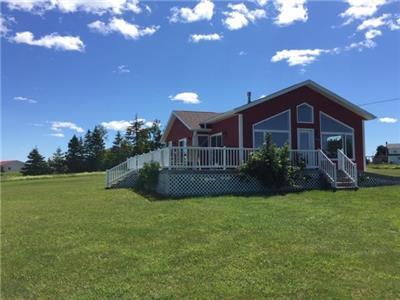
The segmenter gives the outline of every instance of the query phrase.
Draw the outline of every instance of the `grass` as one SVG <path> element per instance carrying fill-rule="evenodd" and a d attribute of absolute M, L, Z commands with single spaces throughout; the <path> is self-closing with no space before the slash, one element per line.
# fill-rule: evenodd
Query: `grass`
<path fill-rule="evenodd" d="M 392 164 L 368 164 L 367 167 L 367 172 L 379 174 L 384 175 L 400 177 L 400 165 Z"/>
<path fill-rule="evenodd" d="M 28 176 L 23 176 L 22 173 L 16 172 L 2 173 L 0 177 L 0 181 L 4 182 L 7 181 L 31 180 L 46 179 L 50 179 L 67 177 L 86 176 L 93 175 L 97 175 L 101 174 L 104 175 L 105 173 L 104 171 L 100 171 L 98 172 L 87 172 L 77 173 L 55 174 L 51 174 Z"/>
<path fill-rule="evenodd" d="M 8 181 L 2 183 L 2 284 L 1 289 L 2 299 L 45 298 L 50 299 L 77 298 L 82 299 L 115 298 L 142 299 L 169 299 L 192 298 L 198 299 L 323 298 L 396 299 L 400 294 L 400 186 L 373 188 L 339 192 L 316 191 L 267 197 L 236 197 L 232 196 L 151 202 L 127 189 L 107 190 L 103 188 L 103 175 L 88 176 L 49 178 L 25 181 Z"/>

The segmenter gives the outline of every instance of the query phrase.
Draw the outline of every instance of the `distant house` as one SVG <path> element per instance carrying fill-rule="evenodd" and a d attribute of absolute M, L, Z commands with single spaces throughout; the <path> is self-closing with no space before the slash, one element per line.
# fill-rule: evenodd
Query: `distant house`
<path fill-rule="evenodd" d="M 24 163 L 18 160 L 2 160 L 4 161 L 0 161 L 1 172 L 20 172 L 22 168 L 24 165 Z"/>
<path fill-rule="evenodd" d="M 288 143 L 290 149 L 300 151 L 314 151 L 320 149 L 333 161 L 337 161 L 337 152 L 340 148 L 346 156 L 357 165 L 358 170 L 365 170 L 365 144 L 364 121 L 374 119 L 374 115 L 361 108 L 311 80 L 307 80 L 254 101 L 249 98 L 246 104 L 222 113 L 187 111 L 173 111 L 161 140 L 171 146 L 188 147 L 220 147 L 257 148 L 263 144 L 266 134 L 271 134 L 276 145 L 281 146 Z"/>
<path fill-rule="evenodd" d="M 400 164 L 400 143 L 395 143 L 397 144 L 387 144 L 388 154 L 388 163 L 399 164 Z"/>

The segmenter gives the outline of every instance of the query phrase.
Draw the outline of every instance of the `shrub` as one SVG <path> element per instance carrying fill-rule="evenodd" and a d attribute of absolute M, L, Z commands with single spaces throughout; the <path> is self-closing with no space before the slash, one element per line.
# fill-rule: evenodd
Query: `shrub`
<path fill-rule="evenodd" d="M 158 162 L 151 162 L 149 163 L 145 163 L 142 169 L 139 170 L 139 174 L 136 186 L 137 189 L 148 192 L 153 192 L 156 188 L 158 183 L 158 179 L 160 170 L 160 166 Z"/>
<path fill-rule="evenodd" d="M 240 171 L 242 174 L 257 178 L 265 187 L 275 189 L 287 186 L 292 186 L 296 173 L 300 169 L 297 167 L 293 167 L 290 162 L 288 146 L 286 145 L 280 148 L 273 143 L 270 133 L 266 138 L 264 145 L 257 151 L 253 153 L 245 165 L 241 167 Z"/>

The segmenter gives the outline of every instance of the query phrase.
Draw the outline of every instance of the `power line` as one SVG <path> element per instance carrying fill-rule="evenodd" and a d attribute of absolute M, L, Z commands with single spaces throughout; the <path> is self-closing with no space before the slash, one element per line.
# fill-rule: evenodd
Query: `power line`
<path fill-rule="evenodd" d="M 396 97 L 396 98 L 387 99 L 375 101 L 362 104 L 357 104 L 360 106 L 364 106 L 376 104 L 389 102 L 400 101 L 400 97 Z"/>

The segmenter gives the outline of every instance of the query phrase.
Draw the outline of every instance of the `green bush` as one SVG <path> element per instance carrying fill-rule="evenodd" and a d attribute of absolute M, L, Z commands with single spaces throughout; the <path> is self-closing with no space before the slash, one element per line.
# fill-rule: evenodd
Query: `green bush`
<path fill-rule="evenodd" d="M 148 163 L 145 163 L 142 169 L 139 170 L 139 174 L 136 186 L 137 189 L 143 191 L 150 192 L 154 192 L 156 188 L 158 183 L 158 179 L 160 170 L 160 166 L 158 162 L 152 162 Z"/>
<path fill-rule="evenodd" d="M 242 174 L 257 178 L 266 188 L 277 189 L 288 186 L 292 186 L 294 179 L 299 168 L 291 166 L 288 147 L 287 145 L 280 148 L 273 143 L 270 133 L 266 138 L 264 145 L 257 151 L 253 153 L 245 165 L 241 167 L 240 172 Z"/>

